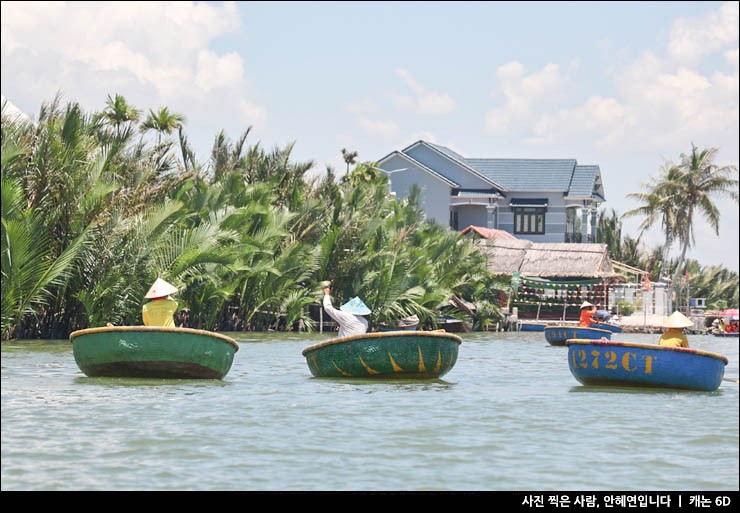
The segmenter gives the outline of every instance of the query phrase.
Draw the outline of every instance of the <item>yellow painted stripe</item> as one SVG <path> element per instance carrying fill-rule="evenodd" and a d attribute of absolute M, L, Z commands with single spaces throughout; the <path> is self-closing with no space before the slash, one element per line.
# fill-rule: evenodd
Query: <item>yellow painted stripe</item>
<path fill-rule="evenodd" d="M 441 368 L 441 351 L 438 350 L 438 357 L 435 368 L 435 373 L 439 373 L 439 372 Z"/>
<path fill-rule="evenodd" d="M 396 363 L 392 357 L 392 356 L 389 351 L 388 353 L 388 357 L 389 356 L 392 367 L 395 372 L 405 372 L 403 368 L 402 368 Z"/>
<path fill-rule="evenodd" d="M 363 361 L 362 357 L 358 356 L 359 359 L 364 368 L 371 374 L 380 374 L 380 372 L 375 370 L 370 367 Z"/>
<path fill-rule="evenodd" d="M 332 363 L 336 370 L 340 372 L 343 376 L 352 377 L 352 375 L 351 374 L 344 371 L 343 371 L 333 360 Z"/>
<path fill-rule="evenodd" d="M 418 369 L 419 373 L 426 373 L 426 371 L 424 363 L 421 349 L 420 345 L 416 347 L 418 347 L 419 359 L 419 365 Z"/>

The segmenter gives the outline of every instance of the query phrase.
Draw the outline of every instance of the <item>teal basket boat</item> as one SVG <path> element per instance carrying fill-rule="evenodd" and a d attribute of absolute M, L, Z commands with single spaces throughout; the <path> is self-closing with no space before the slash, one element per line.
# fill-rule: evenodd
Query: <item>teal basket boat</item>
<path fill-rule="evenodd" d="M 363 334 L 332 339 L 307 347 L 302 353 L 306 359 L 311 373 L 316 377 L 372 378 L 391 379 L 434 379 L 442 377 L 452 369 L 457 360 L 459 347 L 462 341 L 459 336 L 441 331 L 395 331 Z"/>
<path fill-rule="evenodd" d="M 70 334 L 74 357 L 79 369 L 89 377 L 132 377 L 186 379 L 223 379 L 230 369 L 239 346 L 236 341 L 222 334 L 196 329 L 147 326 L 115 326 L 79 330 Z"/>

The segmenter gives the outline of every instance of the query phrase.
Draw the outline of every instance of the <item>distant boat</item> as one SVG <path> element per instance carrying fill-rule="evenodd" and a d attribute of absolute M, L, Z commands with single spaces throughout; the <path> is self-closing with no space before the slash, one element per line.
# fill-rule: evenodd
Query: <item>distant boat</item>
<path fill-rule="evenodd" d="M 89 377 L 135 377 L 189 379 L 222 379 L 229 371 L 239 347 L 236 341 L 222 334 L 197 329 L 150 326 L 113 326 L 79 330 L 70 334 L 74 358 L 81 371 Z"/>
<path fill-rule="evenodd" d="M 398 331 L 416 331 L 420 323 L 418 316 L 414 315 L 409 317 L 397 320 L 395 325 L 381 324 L 379 325 L 378 330 L 383 332 Z"/>
<path fill-rule="evenodd" d="M 584 385 L 596 385 L 678 389 L 712 391 L 718 388 L 724 376 L 725 367 L 728 363 L 727 357 L 719 354 L 691 348 L 680 348 L 638 343 L 597 340 L 572 339 L 567 341 L 569 367 L 574 377 Z"/>
<path fill-rule="evenodd" d="M 611 323 L 605 322 L 600 322 L 598 323 L 591 323 L 589 327 L 596 328 L 610 331 L 613 333 L 621 333 L 623 329 L 619 326 Z"/>
<path fill-rule="evenodd" d="M 552 345 L 564 346 L 566 341 L 570 339 L 599 339 L 604 338 L 608 340 L 611 339 L 612 331 L 596 328 L 568 325 L 555 325 L 548 326 L 544 329 L 546 341 Z"/>
<path fill-rule="evenodd" d="M 519 327 L 519 331 L 541 332 L 545 330 L 546 323 L 534 321 L 521 321 Z"/>
<path fill-rule="evenodd" d="M 738 332 L 730 332 L 732 333 L 724 332 L 713 332 L 712 334 L 717 337 L 731 337 L 738 338 L 739 334 Z"/>
<path fill-rule="evenodd" d="M 439 378 L 449 372 L 456 363 L 459 346 L 462 341 L 459 336 L 441 331 L 396 331 L 361 334 L 332 339 L 309 346 L 303 352 L 312 375 L 319 377 L 416 379 L 430 379 Z"/>
<path fill-rule="evenodd" d="M 467 326 L 463 320 L 457 319 L 450 316 L 444 315 L 439 315 L 437 319 L 437 324 L 440 328 L 445 330 L 447 332 L 466 332 L 470 331 L 469 327 Z"/>
<path fill-rule="evenodd" d="M 410 326 L 404 327 L 392 326 L 382 325 L 382 324 L 378 326 L 378 331 L 382 332 L 403 331 L 415 331 L 417 330 L 417 326 Z"/>

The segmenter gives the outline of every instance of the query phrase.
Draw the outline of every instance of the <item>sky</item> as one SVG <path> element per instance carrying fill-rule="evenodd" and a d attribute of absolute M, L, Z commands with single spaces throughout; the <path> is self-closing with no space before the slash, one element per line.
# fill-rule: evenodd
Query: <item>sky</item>
<path fill-rule="evenodd" d="M 247 142 L 269 149 L 293 144 L 293 160 L 314 162 L 314 173 L 324 173 L 328 164 L 340 175 L 347 169 L 340 150 L 358 151 L 360 161 L 375 161 L 420 139 L 448 147 L 469 158 L 575 158 L 579 164 L 599 164 L 607 200 L 602 206 L 621 214 L 639 205 L 626 195 L 638 191 L 669 162 L 676 163 L 693 148 L 719 148 L 714 164 L 739 166 L 738 2 L 97 2 L 1 2 L 1 86 L 3 98 L 35 120 L 41 105 L 58 93 L 90 110 L 103 110 L 108 95 L 120 94 L 145 113 L 163 106 L 186 116 L 186 132 L 199 160 L 205 163 L 215 136 L 222 129 L 232 141 L 252 126 Z M 696 244 L 687 255 L 705 265 L 722 265 L 737 272 L 740 258 L 738 207 L 728 199 L 717 199 L 721 214 L 719 237 L 700 219 L 696 225 Z M 623 233 L 637 237 L 640 217 L 623 220 Z M 642 237 L 648 248 L 663 243 L 659 231 L 653 230 Z"/>

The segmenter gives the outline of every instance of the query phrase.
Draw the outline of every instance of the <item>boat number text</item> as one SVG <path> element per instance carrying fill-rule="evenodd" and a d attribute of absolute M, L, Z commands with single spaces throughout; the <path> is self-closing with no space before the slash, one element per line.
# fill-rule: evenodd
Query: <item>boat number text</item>
<path fill-rule="evenodd" d="M 640 355 L 639 357 L 634 353 L 626 352 L 620 356 L 614 351 L 608 351 L 602 352 L 598 350 L 589 350 L 580 349 L 571 353 L 572 357 L 572 363 L 574 367 L 588 368 L 590 367 L 596 369 L 602 368 L 615 370 L 620 367 L 626 371 L 642 371 L 647 374 L 652 373 L 653 356 L 649 355 Z"/>

